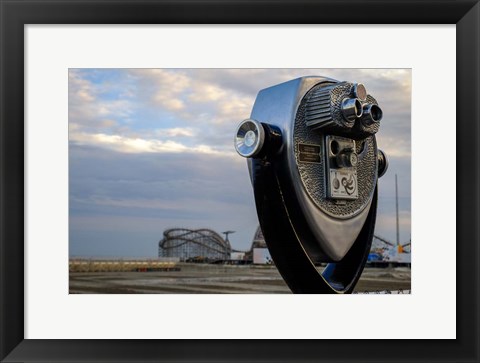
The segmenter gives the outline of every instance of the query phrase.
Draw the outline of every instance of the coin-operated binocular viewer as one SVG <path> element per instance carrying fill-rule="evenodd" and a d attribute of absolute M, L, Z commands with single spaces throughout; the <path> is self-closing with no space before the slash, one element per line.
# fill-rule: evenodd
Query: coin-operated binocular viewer
<path fill-rule="evenodd" d="M 241 122 L 236 130 L 234 140 L 236 150 L 242 156 L 247 158 L 259 221 L 269 251 L 281 275 L 294 293 L 351 293 L 363 271 L 371 246 L 376 217 L 377 201 L 377 181 L 385 172 L 388 166 L 386 155 L 377 148 L 375 135 L 382 119 L 382 111 L 377 102 L 360 83 L 342 82 L 322 77 L 303 77 L 262 90 L 257 96 L 250 118 Z M 322 272 L 318 266 L 323 263 L 328 263 Z"/>

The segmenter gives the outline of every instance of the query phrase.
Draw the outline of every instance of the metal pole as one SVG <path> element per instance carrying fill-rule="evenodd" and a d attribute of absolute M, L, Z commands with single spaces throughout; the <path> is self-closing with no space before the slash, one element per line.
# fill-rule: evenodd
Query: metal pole
<path fill-rule="evenodd" d="M 395 185 L 396 203 L 396 243 L 398 247 L 400 245 L 399 228 L 399 216 L 398 197 L 398 189 L 397 174 L 395 174 Z"/>

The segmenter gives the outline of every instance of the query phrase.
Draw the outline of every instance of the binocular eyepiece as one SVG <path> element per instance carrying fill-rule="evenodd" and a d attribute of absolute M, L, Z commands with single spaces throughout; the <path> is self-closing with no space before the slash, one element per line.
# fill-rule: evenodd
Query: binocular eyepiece
<path fill-rule="evenodd" d="M 376 100 L 368 94 L 364 85 L 360 83 L 339 82 L 326 86 L 319 86 L 309 92 L 307 96 L 306 115 L 306 124 L 313 129 L 319 129 L 324 132 L 328 132 L 349 137 L 353 139 L 362 139 L 377 132 L 379 124 L 383 114 Z"/>
<path fill-rule="evenodd" d="M 246 119 L 239 124 L 235 133 L 234 145 L 237 151 L 241 156 L 248 158 L 259 158 L 273 155 L 279 151 L 282 145 L 282 137 L 280 129 L 276 126 L 258 122 L 258 121 L 251 119 Z"/>
<path fill-rule="evenodd" d="M 388 161 L 385 153 L 377 148 L 375 135 L 378 131 L 384 113 L 362 83 L 341 82 L 323 77 L 303 77 L 259 91 L 250 118 L 241 122 L 235 131 L 234 144 L 237 152 L 247 159 L 254 192 L 258 217 L 266 242 L 276 266 L 293 292 L 304 293 L 348 293 L 352 291 L 365 265 L 371 244 L 376 217 L 377 181 L 388 169 Z M 329 263 L 322 273 L 318 273 L 316 266 L 323 263 Z"/>
<path fill-rule="evenodd" d="M 235 147 L 237 151 L 241 156 L 246 157 L 251 157 L 258 156 L 262 150 L 264 144 L 265 138 L 265 131 L 263 127 L 260 122 L 250 119 L 242 121 L 239 125 L 235 134 Z"/>

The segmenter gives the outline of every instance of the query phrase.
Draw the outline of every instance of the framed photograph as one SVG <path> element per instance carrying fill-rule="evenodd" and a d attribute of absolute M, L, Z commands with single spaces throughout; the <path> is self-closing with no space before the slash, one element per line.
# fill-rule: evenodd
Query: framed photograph
<path fill-rule="evenodd" d="M 253 3 L 89 1 L 1 1 L 1 173 L 0 360 L 5 362 L 32 361 L 279 361 L 388 361 L 478 362 L 479 235 L 478 224 L 479 191 L 478 168 L 480 41 L 480 6 L 477 1 L 451 2 L 307 2 Z M 212 186 L 194 176 L 212 171 L 201 167 L 218 154 L 228 151 L 221 117 L 235 118 L 239 111 L 228 107 L 231 99 L 251 110 L 254 95 L 239 99 L 236 89 L 258 92 L 263 80 L 284 80 L 314 74 L 347 80 L 360 69 L 379 95 L 388 95 L 392 124 L 384 141 L 399 160 L 411 158 L 412 232 L 413 237 L 411 295 L 367 295 L 248 294 L 178 294 L 182 287 L 173 282 L 163 295 L 141 290 L 118 290 L 113 294 L 98 293 L 81 278 L 69 279 L 69 271 L 81 268 L 82 258 L 71 257 L 101 251 L 101 243 L 87 233 L 94 225 L 97 233 L 114 234 L 118 249 L 128 234 L 125 216 L 140 205 L 160 209 L 146 187 L 130 199 L 111 197 L 126 190 L 105 181 L 112 176 L 138 191 L 143 182 L 119 171 L 128 167 L 135 176 L 147 175 L 207 195 Z M 169 151 L 182 148 L 198 154 L 188 176 L 175 175 L 174 162 L 186 165 L 193 160 L 164 157 L 154 165 L 138 158 L 139 152 Z M 158 245 L 163 258 L 196 259 L 197 255 L 179 255 L 175 229 Z M 203 205 L 219 222 L 225 213 L 212 196 L 210 204 L 191 195 L 195 205 Z M 403 114 L 411 115 L 411 144 L 399 126 Z M 132 94 L 144 95 L 133 113 L 123 102 Z M 151 127 L 146 120 L 163 112 L 164 128 Z M 252 249 L 252 258 L 269 262 L 270 255 Z M 383 88 L 376 85 L 374 74 L 382 74 L 377 78 L 395 80 Z M 93 213 L 83 201 L 85 196 L 101 207 Z M 230 194 L 242 184 L 232 181 L 228 190 L 217 189 L 221 193 Z M 201 149 L 181 138 L 194 135 Z M 167 123 L 174 111 L 183 124 Z M 118 150 L 130 156 L 111 163 Z M 85 101 L 92 103 L 93 96 L 100 101 L 93 112 Z M 152 170 L 155 166 L 171 172 L 166 176 Z M 185 100 L 191 103 L 190 114 L 181 108 Z M 204 107 L 206 101 L 217 106 L 212 113 Z M 154 133 L 159 141 L 152 144 L 146 135 Z M 315 161 L 303 145 L 304 158 Z M 143 219 L 137 228 L 149 230 Z M 193 226 L 198 224 L 193 213 L 189 218 Z M 249 116 L 238 114 L 238 122 Z"/>
<path fill-rule="evenodd" d="M 411 69 L 389 69 L 218 68 L 70 68 L 68 72 L 69 158 L 69 294 L 138 293 L 160 294 L 287 294 L 292 292 L 281 274 L 282 270 L 295 293 L 321 293 L 321 288 L 334 293 L 410 293 L 411 287 L 411 143 Z M 358 260 L 351 264 L 354 279 L 346 278 L 331 291 L 322 278 L 334 265 L 319 253 L 311 257 L 299 253 L 298 258 L 312 258 L 311 278 L 290 274 L 294 252 L 281 251 L 275 256 L 275 247 L 289 245 L 288 229 L 279 229 L 276 215 L 272 224 L 278 236 L 268 239 L 268 223 L 260 228 L 253 195 L 265 194 L 252 192 L 247 159 L 241 155 L 255 147 L 254 139 L 242 142 L 244 128 L 255 138 L 254 123 L 247 118 L 265 119 L 260 115 L 251 115 L 252 108 L 259 110 L 261 89 L 278 89 L 314 86 L 301 107 L 316 110 L 318 103 L 312 92 L 329 92 L 325 97 L 333 99 L 335 107 L 346 98 L 354 101 L 353 107 L 344 106 L 345 112 L 356 109 L 361 115 L 351 114 L 349 124 L 337 132 L 352 132 L 357 139 L 329 135 L 333 198 L 325 197 L 317 184 L 305 183 L 317 204 L 332 214 L 341 209 L 345 229 L 371 203 L 377 203 L 378 216 L 358 225 L 374 232 L 371 245 L 368 233 L 344 241 L 364 246 L 357 250 L 368 253 L 367 260 L 361 259 L 366 253 L 357 253 Z M 308 139 L 301 140 L 298 169 L 311 180 L 322 180 L 325 165 L 319 151 L 326 148 L 321 132 L 313 128 Z M 384 163 L 384 172 L 375 172 L 375 149 L 388 150 L 388 164 Z M 343 156 L 361 160 L 354 166 L 333 160 Z M 310 130 L 300 115 L 294 119 L 298 130 Z M 358 88 L 365 91 L 362 98 L 348 98 Z M 378 197 L 373 198 L 378 174 Z M 267 149 L 269 140 L 265 139 L 260 147 Z M 281 106 L 280 98 L 275 94 L 277 109 Z M 347 127 L 356 120 L 358 126 L 353 129 Z M 329 103 L 321 112 L 331 112 Z M 339 238 L 334 238 L 334 246 L 339 246 Z M 290 256 L 282 266 L 282 256 Z M 366 265 L 360 276 L 356 272 Z"/>

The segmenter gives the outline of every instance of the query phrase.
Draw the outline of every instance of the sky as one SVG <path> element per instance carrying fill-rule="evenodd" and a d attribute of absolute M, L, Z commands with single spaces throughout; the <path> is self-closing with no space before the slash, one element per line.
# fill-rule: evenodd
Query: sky
<path fill-rule="evenodd" d="M 245 159 L 236 153 L 233 143 L 235 129 L 239 122 L 249 117 L 257 94 L 261 89 L 302 76 L 315 75 L 364 84 L 371 95 L 376 98 L 383 111 L 383 117 L 377 137 L 378 147 L 385 151 L 389 159 L 389 170 L 379 181 L 379 204 L 375 234 L 392 241 L 396 241 L 395 202 L 395 174 L 398 175 L 399 195 L 400 243 L 410 241 L 411 208 L 411 69 L 69 69 L 69 257 L 132 257 L 153 258 L 158 255 L 158 243 L 167 228 L 210 228 L 219 233 L 229 230 L 237 231 L 229 236 L 233 249 L 249 250 L 258 223 L 253 194 Z"/>

